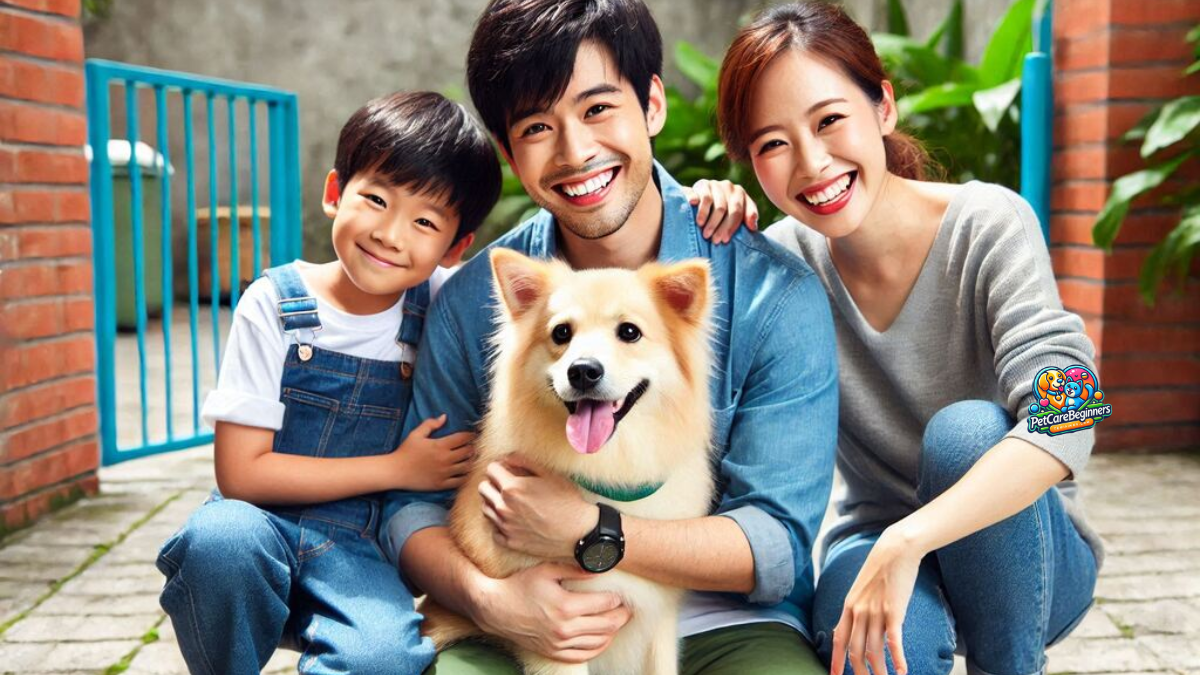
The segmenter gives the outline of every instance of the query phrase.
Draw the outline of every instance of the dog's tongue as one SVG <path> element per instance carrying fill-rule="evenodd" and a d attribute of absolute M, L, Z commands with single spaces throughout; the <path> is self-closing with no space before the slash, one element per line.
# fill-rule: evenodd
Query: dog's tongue
<path fill-rule="evenodd" d="M 573 447 L 581 454 L 591 454 L 597 452 L 611 436 L 615 427 L 614 408 L 612 402 L 606 401 L 581 400 L 576 403 L 575 412 L 569 415 L 566 427 L 567 438 Z"/>

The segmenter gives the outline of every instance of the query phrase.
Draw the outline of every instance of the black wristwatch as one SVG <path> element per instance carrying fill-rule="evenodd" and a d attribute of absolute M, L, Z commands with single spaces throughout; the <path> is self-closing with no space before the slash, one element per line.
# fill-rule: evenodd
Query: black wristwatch
<path fill-rule="evenodd" d="M 583 570 L 594 573 L 601 573 L 613 569 L 623 557 L 625 546 L 619 511 L 606 504 L 599 503 L 599 518 L 596 528 L 579 540 L 575 548 L 575 558 Z"/>

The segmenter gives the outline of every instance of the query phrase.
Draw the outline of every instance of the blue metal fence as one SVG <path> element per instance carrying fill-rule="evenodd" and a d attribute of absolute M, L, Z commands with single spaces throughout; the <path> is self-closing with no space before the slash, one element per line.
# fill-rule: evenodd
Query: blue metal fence
<path fill-rule="evenodd" d="M 194 104 L 203 96 L 207 141 L 212 358 L 206 368 L 219 365 L 222 285 L 219 244 L 220 177 L 228 170 L 229 246 L 230 259 L 229 308 L 236 306 L 242 279 L 254 279 L 261 271 L 258 117 L 264 105 L 267 125 L 270 226 L 268 247 L 271 265 L 298 258 L 301 246 L 297 100 L 294 93 L 268 87 L 92 59 L 86 63 L 89 144 L 92 149 L 91 186 L 98 391 L 103 465 L 212 442 L 212 434 L 200 421 L 202 361 L 198 335 L 200 304 L 198 241 Z M 172 360 L 179 354 L 171 329 L 174 298 L 175 232 L 172 219 L 169 96 L 181 99 L 186 187 L 186 248 L 188 319 L 190 359 Z M 118 440 L 131 434 L 118 434 L 116 345 L 117 339 L 117 256 L 131 256 L 135 311 L 140 439 L 132 443 Z M 161 173 L 158 183 L 161 262 L 162 320 L 151 326 L 148 313 L 146 244 L 148 235 L 143 200 L 148 197 L 138 151 L 140 142 L 139 93 L 152 90 L 159 157 L 152 166 Z M 129 154 L 129 223 L 114 218 L 114 172 L 107 148 L 113 139 L 111 107 L 122 89 Z M 239 218 L 237 110 L 245 109 L 247 118 L 253 270 L 240 270 L 241 247 Z M 150 437 L 151 393 L 148 387 L 147 334 L 161 325 L 164 380 L 161 389 L 154 383 L 154 413 L 165 415 L 165 435 Z M 219 167 L 214 101 L 227 105 L 227 163 Z M 180 396 L 172 384 L 172 369 L 183 366 L 191 368 L 190 397 Z M 117 228 L 129 227 L 132 250 L 117 251 Z M 181 430 L 173 418 L 182 405 L 190 406 L 190 425 Z"/>

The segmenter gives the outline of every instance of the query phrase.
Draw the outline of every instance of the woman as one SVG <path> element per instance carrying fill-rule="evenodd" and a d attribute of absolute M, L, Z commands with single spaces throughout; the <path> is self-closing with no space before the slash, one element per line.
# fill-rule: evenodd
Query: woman
<path fill-rule="evenodd" d="M 839 675 L 848 662 L 855 672 L 949 673 L 955 648 L 965 651 L 970 672 L 1001 675 L 1045 672 L 1045 648 L 1078 624 L 1091 604 L 1102 545 L 1083 519 L 1072 478 L 1088 460 L 1094 438 L 1091 429 L 1051 436 L 1026 430 L 1038 371 L 1080 364 L 1093 372 L 1093 348 L 1078 317 L 1062 309 L 1037 219 L 1021 197 L 1000 186 L 974 182 L 958 186 L 923 180 L 924 154 L 914 140 L 898 132 L 894 94 L 867 34 L 835 5 L 811 3 L 776 7 L 739 32 L 722 64 L 719 88 L 719 124 L 731 158 L 750 161 L 769 199 L 791 217 L 771 228 L 767 236 L 806 259 L 829 292 L 838 333 L 841 394 L 838 467 L 846 485 L 838 503 L 839 520 L 829 535 L 814 608 L 818 648 Z"/>

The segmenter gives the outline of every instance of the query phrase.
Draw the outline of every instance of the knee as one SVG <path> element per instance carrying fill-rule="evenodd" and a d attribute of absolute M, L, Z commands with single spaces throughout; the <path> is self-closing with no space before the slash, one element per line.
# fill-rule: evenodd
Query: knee
<path fill-rule="evenodd" d="M 378 632 L 377 637 L 365 639 L 352 649 L 336 649 L 314 658 L 322 660 L 327 659 L 336 662 L 326 664 L 333 672 L 360 673 L 376 673 L 382 675 L 404 675 L 423 672 L 432 664 L 436 651 L 429 639 L 421 639 L 413 623 L 411 630 L 384 635 Z"/>
<path fill-rule="evenodd" d="M 221 579 L 238 579 L 241 571 L 261 569 L 264 561 L 278 557 L 283 549 L 266 513 L 251 504 L 235 500 L 221 500 L 207 503 L 195 512 L 180 531 L 164 544 L 158 559 L 158 567 L 169 577 L 185 569 L 193 572 L 192 576 L 202 571 L 205 583 L 219 583 Z"/>
<path fill-rule="evenodd" d="M 932 500 L 962 478 L 987 450 L 997 444 L 1012 427 L 1013 421 L 1004 409 L 991 401 L 969 400 L 954 403 L 938 411 L 929 421 L 924 432 L 918 480 L 918 496 L 924 503 Z"/>

